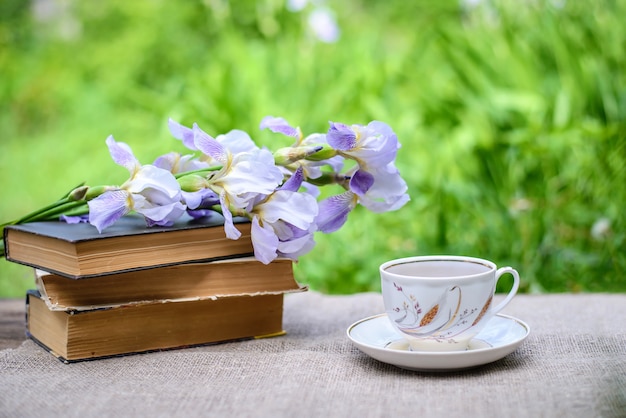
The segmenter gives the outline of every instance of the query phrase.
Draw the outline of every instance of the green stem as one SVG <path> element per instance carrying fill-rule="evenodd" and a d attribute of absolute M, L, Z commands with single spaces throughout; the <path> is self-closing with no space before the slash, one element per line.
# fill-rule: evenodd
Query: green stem
<path fill-rule="evenodd" d="M 9 224 L 19 224 L 29 222 L 48 220 L 52 220 L 59 217 L 59 216 L 77 208 L 86 205 L 86 201 L 75 201 L 67 199 L 63 199 L 66 201 L 59 201 L 54 204 L 48 206 L 23 217 Z"/>
<path fill-rule="evenodd" d="M 36 219 L 43 214 L 69 202 L 69 199 L 66 197 L 56 202 L 39 209 L 24 216 L 12 222 L 7 223 L 10 224 L 19 224 L 27 222 L 31 220 Z"/>
<path fill-rule="evenodd" d="M 178 173 L 174 174 L 174 178 L 178 179 L 184 176 L 192 174 L 202 174 L 217 171 L 223 168 L 223 166 L 213 166 L 215 167 L 210 167 L 196 170 Z"/>
<path fill-rule="evenodd" d="M 214 211 L 222 215 L 223 215 L 223 210 L 220 204 L 217 205 L 211 206 L 209 209 Z"/>
<path fill-rule="evenodd" d="M 3 258 L 5 254 L 4 229 L 6 226 L 30 222 L 37 221 L 53 220 L 58 219 L 59 215 L 66 214 L 78 215 L 89 212 L 84 210 L 76 211 L 76 210 L 82 207 L 86 207 L 87 203 L 85 200 L 77 201 L 65 198 L 45 207 L 31 213 L 19 219 L 1 224 L 0 227 L 0 258 Z"/>

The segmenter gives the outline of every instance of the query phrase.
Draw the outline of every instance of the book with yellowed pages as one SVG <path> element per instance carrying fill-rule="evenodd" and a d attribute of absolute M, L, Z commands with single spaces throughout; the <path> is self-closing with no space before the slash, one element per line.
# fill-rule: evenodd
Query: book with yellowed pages
<path fill-rule="evenodd" d="M 194 219 L 186 215 L 169 227 L 147 226 L 143 217 L 138 215 L 126 215 L 101 233 L 93 226 L 86 223 L 70 224 L 59 221 L 35 222 L 5 226 L 4 231 L 5 257 L 9 261 L 27 265 L 70 278 L 93 277 L 135 270 L 146 269 L 191 262 L 208 261 L 252 255 L 251 225 L 246 218 L 235 218 L 235 225 L 242 234 L 238 240 L 227 239 L 224 230 L 224 220 L 221 215 L 215 214 L 210 217 L 199 219 Z"/>
<path fill-rule="evenodd" d="M 188 301 L 161 301 L 79 311 L 51 311 L 36 290 L 27 293 L 27 335 L 46 350 L 65 363 L 102 358 L 239 340 L 283 335 L 283 293 L 248 296 L 238 296 Z"/>
<path fill-rule="evenodd" d="M 147 270 L 140 270 L 91 278 L 73 279 L 39 270 L 36 271 L 36 285 L 43 299 L 51 310 L 87 310 L 99 307 L 167 300 L 174 301 L 212 299 L 227 296 L 293 292 L 304 290 L 294 279 L 292 259 L 280 258 L 266 265 L 251 257 L 245 257 L 204 263 L 182 264 Z"/>

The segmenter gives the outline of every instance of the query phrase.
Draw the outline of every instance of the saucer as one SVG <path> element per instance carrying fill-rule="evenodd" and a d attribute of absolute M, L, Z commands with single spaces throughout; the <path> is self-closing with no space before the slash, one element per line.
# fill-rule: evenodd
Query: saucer
<path fill-rule="evenodd" d="M 394 329 L 386 314 L 379 314 L 356 322 L 347 329 L 347 335 L 357 348 L 374 359 L 405 369 L 420 371 L 450 371 L 467 369 L 497 361 L 516 350 L 529 335 L 530 329 L 528 325 L 520 320 L 510 316 L 498 314 L 491 319 L 485 327 L 470 343 L 468 349 L 464 351 L 442 352 L 427 352 L 409 351 L 408 343 L 399 332 Z"/>

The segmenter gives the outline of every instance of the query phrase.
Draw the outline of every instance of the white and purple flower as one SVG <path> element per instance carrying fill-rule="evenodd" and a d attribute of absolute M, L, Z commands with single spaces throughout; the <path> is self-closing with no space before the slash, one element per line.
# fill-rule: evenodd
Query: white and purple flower
<path fill-rule="evenodd" d="M 397 210 L 406 204 L 410 199 L 407 193 L 408 187 L 395 165 L 395 161 L 400 144 L 395 133 L 386 123 L 374 121 L 365 126 L 359 125 L 349 126 L 344 124 L 331 122 L 327 137 L 328 142 L 341 156 L 355 161 L 356 165 L 346 172 L 345 176 L 348 180 L 348 191 L 338 196 L 329 198 L 320 204 L 320 214 L 318 218 L 318 222 L 322 231 L 331 232 L 341 227 L 347 218 L 347 214 L 355 208 L 357 203 L 374 212 L 379 213 Z"/>
<path fill-rule="evenodd" d="M 279 256 L 290 258 L 295 260 L 315 247 L 315 243 L 313 235 L 316 230 L 315 219 L 318 213 L 317 200 L 309 194 L 297 192 L 303 179 L 302 170 L 300 169 L 277 190 L 265 198 L 255 203 L 249 211 L 252 218 L 252 227 L 251 231 L 255 257 L 260 261 L 266 264 Z"/>
<path fill-rule="evenodd" d="M 232 211 L 238 211 L 247 210 L 252 202 L 260 195 L 265 196 L 273 193 L 283 180 L 284 176 L 280 169 L 274 163 L 274 157 L 270 151 L 258 148 L 233 154 L 221 143 L 194 125 L 194 143 L 196 148 L 216 162 L 220 164 L 221 168 L 208 174 L 207 179 L 209 188 L 219 196 L 221 209 L 225 219 L 225 229 L 227 237 L 233 239 L 238 239 L 241 234 L 236 228 L 232 220 Z"/>
<path fill-rule="evenodd" d="M 180 186 L 175 177 L 168 171 L 153 165 L 141 165 L 127 144 L 115 141 L 113 137 L 109 136 L 106 141 L 112 158 L 114 162 L 128 169 L 130 177 L 122 186 L 108 190 L 88 202 L 89 210 L 89 222 L 97 228 L 100 232 L 133 210 L 143 215 L 149 225 L 157 225 L 166 226 L 170 225 L 184 213 L 185 207 L 181 202 L 181 193 Z"/>

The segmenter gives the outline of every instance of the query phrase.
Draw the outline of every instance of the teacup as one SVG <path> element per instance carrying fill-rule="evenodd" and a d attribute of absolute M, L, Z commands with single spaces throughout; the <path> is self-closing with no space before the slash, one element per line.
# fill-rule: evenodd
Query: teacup
<path fill-rule="evenodd" d="M 383 263 L 380 267 L 382 291 L 385 310 L 392 325 L 409 341 L 411 351 L 462 351 L 468 348 L 470 340 L 480 332 L 492 317 L 506 306 L 516 294 L 519 287 L 519 273 L 511 267 L 497 268 L 493 262 L 477 258 L 461 256 L 418 256 L 393 260 Z M 501 276 L 508 273 L 514 278 L 512 288 L 504 300 L 496 306 L 492 306 L 496 285 Z"/>

